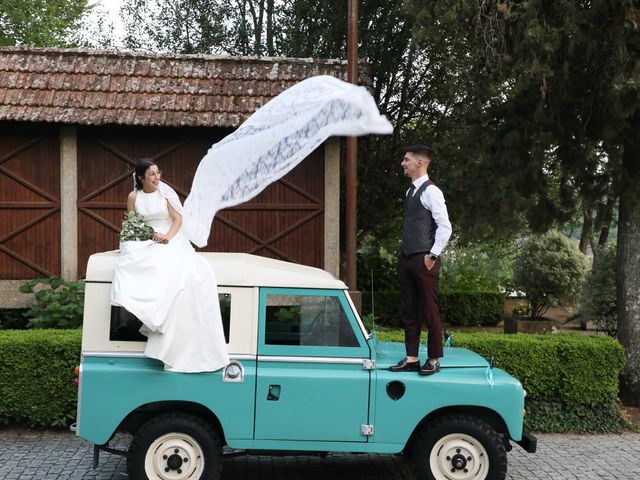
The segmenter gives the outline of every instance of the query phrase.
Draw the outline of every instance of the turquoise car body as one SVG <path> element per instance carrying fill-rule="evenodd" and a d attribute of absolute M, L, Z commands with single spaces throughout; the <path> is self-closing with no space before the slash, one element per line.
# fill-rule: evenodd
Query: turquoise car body
<path fill-rule="evenodd" d="M 439 373 L 426 378 L 410 372 L 394 373 L 387 369 L 405 355 L 404 344 L 378 341 L 363 330 L 346 291 L 342 289 L 260 287 L 257 291 L 257 336 L 256 355 L 230 355 L 242 368 L 241 381 L 225 381 L 225 372 L 186 374 L 165 371 L 161 362 L 140 355 L 105 351 L 83 353 L 79 388 L 78 435 L 97 445 L 105 445 L 118 430 L 135 428 L 133 418 L 146 412 L 150 415 L 157 409 L 184 408 L 206 413 L 217 426 L 228 446 L 234 449 L 255 450 L 315 451 L 396 453 L 404 449 L 417 427 L 442 412 L 476 412 L 488 418 L 512 441 L 521 441 L 523 434 L 524 391 L 519 381 L 498 368 L 491 368 L 484 358 L 465 348 L 446 348 Z M 272 345 L 265 342 L 266 298 L 273 295 L 333 296 L 344 311 L 357 341 L 347 347 L 282 345 Z M 427 358 L 423 347 L 420 357 Z"/>

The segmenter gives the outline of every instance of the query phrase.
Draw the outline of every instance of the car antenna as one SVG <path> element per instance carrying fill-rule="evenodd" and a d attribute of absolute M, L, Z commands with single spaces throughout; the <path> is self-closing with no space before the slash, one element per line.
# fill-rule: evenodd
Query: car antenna
<path fill-rule="evenodd" d="M 375 332 L 375 319 L 374 298 L 374 278 L 373 267 L 371 270 L 371 306 L 372 328 L 372 333 Z"/>

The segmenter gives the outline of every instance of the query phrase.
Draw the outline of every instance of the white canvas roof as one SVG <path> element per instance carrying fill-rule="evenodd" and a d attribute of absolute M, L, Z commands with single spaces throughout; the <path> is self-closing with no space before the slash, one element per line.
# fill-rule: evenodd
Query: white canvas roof
<path fill-rule="evenodd" d="M 321 269 L 249 254 L 237 253 L 204 253 L 197 253 L 206 258 L 212 265 L 216 273 L 218 284 L 226 286 L 316 288 L 347 289 L 346 285 L 329 273 Z M 90 257 L 87 266 L 86 281 L 112 282 L 115 262 L 119 254 L 118 250 L 94 254 Z"/>

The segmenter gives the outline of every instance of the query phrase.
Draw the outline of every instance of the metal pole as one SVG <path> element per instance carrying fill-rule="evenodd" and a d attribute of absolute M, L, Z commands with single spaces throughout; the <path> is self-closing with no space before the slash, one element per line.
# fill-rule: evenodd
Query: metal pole
<path fill-rule="evenodd" d="M 346 261 L 346 282 L 350 290 L 356 290 L 357 274 L 356 266 L 357 232 L 357 137 L 347 137 L 346 144 L 346 200 L 345 235 L 346 243 L 345 247 Z M 358 0 L 348 0 L 348 23 L 347 46 L 348 74 L 348 82 L 358 84 Z"/>

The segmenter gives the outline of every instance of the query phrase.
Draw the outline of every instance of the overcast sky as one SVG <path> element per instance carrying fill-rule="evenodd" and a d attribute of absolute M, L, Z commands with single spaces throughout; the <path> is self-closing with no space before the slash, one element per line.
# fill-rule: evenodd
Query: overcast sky
<path fill-rule="evenodd" d="M 114 23 L 119 23 L 119 15 L 118 17 L 120 7 L 124 0 L 97 0 L 98 4 L 103 6 L 105 9 L 109 11 L 111 19 Z"/>
<path fill-rule="evenodd" d="M 124 28 L 122 23 L 119 17 L 119 11 L 122 4 L 124 0 L 96 0 L 95 2 L 98 8 L 109 12 L 109 20 L 113 22 L 114 28 L 114 32 L 116 39 L 116 43 L 120 43 L 119 40 L 121 40 L 124 34 Z"/>

